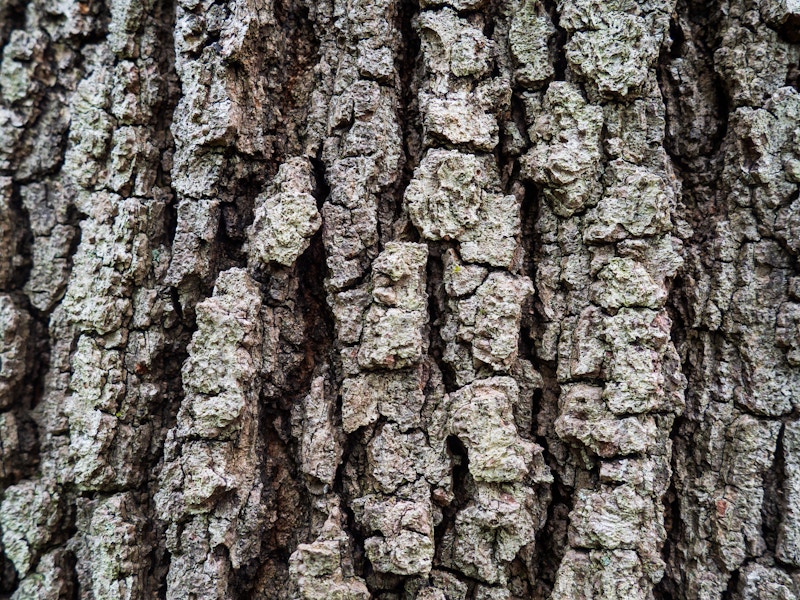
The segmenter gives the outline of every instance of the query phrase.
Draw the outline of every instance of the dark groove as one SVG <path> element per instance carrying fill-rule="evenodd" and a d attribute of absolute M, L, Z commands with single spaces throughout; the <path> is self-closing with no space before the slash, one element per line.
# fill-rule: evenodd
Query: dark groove
<path fill-rule="evenodd" d="M 544 600 L 549 597 L 555 582 L 558 569 L 569 546 L 566 535 L 569 523 L 569 515 L 573 502 L 571 489 L 563 484 L 559 474 L 553 470 L 554 481 L 550 488 L 551 500 L 547 508 L 547 517 L 544 527 L 537 532 L 535 541 L 536 571 L 531 574 L 531 584 L 538 593 L 533 597 L 537 600 Z"/>
<path fill-rule="evenodd" d="M 469 458 L 467 449 L 461 440 L 457 436 L 451 435 L 446 438 L 447 452 L 453 465 L 452 478 L 454 499 L 447 505 L 441 508 L 443 517 L 441 521 L 434 529 L 434 540 L 435 552 L 434 563 L 439 569 L 442 562 L 443 537 L 454 529 L 456 517 L 461 510 L 469 504 L 475 484 L 469 471 Z M 461 572 L 456 571 L 460 578 L 465 577 Z"/>
<path fill-rule="evenodd" d="M 722 172 L 722 148 L 727 134 L 731 103 L 725 84 L 714 68 L 714 54 L 721 42 L 719 21 L 721 16 L 719 3 L 679 0 L 670 23 L 671 48 L 665 43 L 658 60 L 657 77 L 665 104 L 666 128 L 664 146 L 682 183 L 680 209 L 693 229 L 692 237 L 683 240 L 688 253 L 709 246 L 715 239 L 714 225 L 717 219 L 724 218 L 724 209 L 716 192 Z M 698 432 L 695 386 L 699 375 L 693 362 L 699 345 L 703 343 L 691 326 L 695 320 L 692 301 L 694 266 L 687 262 L 672 282 L 666 309 L 672 321 L 670 338 L 679 352 L 681 369 L 688 379 L 684 414 L 675 419 L 669 438 L 673 445 L 671 464 L 673 475 L 663 500 L 666 538 L 661 555 L 666 564 L 665 575 L 654 587 L 654 598 L 661 600 L 683 597 L 687 581 L 698 568 L 697 562 L 685 559 L 687 527 L 691 515 L 681 515 L 682 497 L 687 492 L 678 488 L 675 474 L 679 465 L 688 470 L 690 480 L 697 466 L 691 456 L 693 438 Z M 680 65 L 685 69 L 680 76 L 695 78 L 690 81 L 676 81 L 670 71 Z M 734 575 L 723 598 L 733 598 L 739 576 Z"/>
<path fill-rule="evenodd" d="M 418 103 L 419 72 L 422 66 L 421 45 L 420 39 L 411 22 L 420 10 L 418 0 L 400 0 L 396 25 L 401 37 L 402 47 L 395 59 L 395 67 L 398 74 L 400 88 L 398 113 L 405 157 L 402 171 L 394 187 L 394 219 L 399 218 L 403 211 L 403 196 L 423 153 L 420 131 L 421 120 Z"/>
<path fill-rule="evenodd" d="M 784 437 L 786 428 L 784 423 L 780 429 L 776 444 L 772 467 L 765 472 L 764 491 L 761 517 L 762 521 L 762 536 L 766 544 L 768 553 L 774 557 L 776 553 L 778 531 L 783 515 L 787 514 L 786 510 L 784 492 L 786 488 L 786 468 L 784 456 Z"/>
<path fill-rule="evenodd" d="M 161 280 L 153 285 L 165 303 L 172 307 L 176 318 L 174 324 L 167 331 L 165 347 L 161 355 L 155 358 L 153 372 L 149 375 L 153 380 L 160 379 L 166 383 L 158 403 L 149 407 L 155 425 L 152 436 L 143 490 L 142 513 L 149 516 L 146 527 L 154 542 L 148 558 L 150 569 L 144 589 L 161 599 L 165 599 L 167 592 L 167 576 L 172 556 L 164 544 L 167 524 L 156 518 L 154 494 L 159 488 L 159 467 L 164 462 L 164 439 L 168 431 L 177 425 L 177 414 L 184 398 L 182 382 L 182 365 L 188 357 L 188 344 L 195 327 L 193 312 L 184 313 L 176 288 L 163 287 Z M 177 0 L 161 0 L 154 5 L 152 17 L 146 21 L 145 27 L 155 28 L 160 44 L 156 57 L 161 75 L 161 102 L 154 112 L 154 121 L 151 125 L 160 137 L 161 156 L 174 156 L 175 144 L 171 131 L 176 108 L 181 94 L 180 81 L 176 71 L 174 33 L 177 16 Z M 177 194 L 173 186 L 168 166 L 163 159 L 157 162 L 154 187 L 169 191 L 164 203 L 161 239 L 152 241 L 164 245 L 171 254 L 177 227 Z"/>
<path fill-rule="evenodd" d="M 447 392 L 456 391 L 459 387 L 456 381 L 456 375 L 454 369 L 443 358 L 446 346 L 440 332 L 443 324 L 443 320 L 448 313 L 447 300 L 443 284 L 443 268 L 441 256 L 446 248 L 446 242 L 428 243 L 429 255 L 426 267 L 426 275 L 429 323 L 429 343 L 428 354 L 435 363 L 442 376 L 442 381 Z"/>
<path fill-rule="evenodd" d="M 674 572 L 673 568 L 678 560 L 678 540 L 683 539 L 684 531 L 680 508 L 680 494 L 676 487 L 674 475 L 670 480 L 670 484 L 662 500 L 664 515 L 664 526 L 666 533 L 666 540 L 661 550 L 662 559 L 665 563 L 665 576 L 654 586 L 653 593 L 656 600 L 669 600 L 679 596 L 680 590 L 684 589 L 683 572 Z M 684 424 L 688 421 L 682 416 L 678 416 L 674 422 L 669 438 L 673 443 L 681 437 L 684 430 Z M 677 470 L 677 443 L 673 448 L 671 460 L 671 466 L 673 473 Z"/>
<path fill-rule="evenodd" d="M 735 600 L 737 597 L 737 592 L 739 585 L 740 573 L 740 569 L 738 569 L 729 575 L 731 576 L 728 581 L 727 586 L 721 596 L 721 600 Z"/>
<path fill-rule="evenodd" d="M 560 24 L 560 15 L 556 0 L 542 0 L 542 3 L 552 22 L 556 30 L 556 34 L 553 37 L 550 44 L 552 54 L 555 58 L 554 63 L 554 81 L 565 81 L 568 67 L 565 50 L 568 36 L 566 31 Z"/>

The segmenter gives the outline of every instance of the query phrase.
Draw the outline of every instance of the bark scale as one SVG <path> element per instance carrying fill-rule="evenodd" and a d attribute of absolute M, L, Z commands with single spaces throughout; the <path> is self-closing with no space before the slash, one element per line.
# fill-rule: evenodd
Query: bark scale
<path fill-rule="evenodd" d="M 800 272 L 800 7 L 791 0 L 419 0 L 110 0 L 0 1 L 0 596 L 11 598 L 218 598 L 382 600 L 498 600 L 591 598 L 800 599 Z"/>

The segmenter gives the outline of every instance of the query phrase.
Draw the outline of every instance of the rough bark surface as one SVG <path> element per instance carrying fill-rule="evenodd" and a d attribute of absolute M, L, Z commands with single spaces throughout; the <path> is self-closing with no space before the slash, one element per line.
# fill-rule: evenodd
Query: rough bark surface
<path fill-rule="evenodd" d="M 799 600 L 800 589 L 800 2 L 784 0 L 0 0 L 0 597 L 13 599 L 500 600 L 576 599 Z"/>

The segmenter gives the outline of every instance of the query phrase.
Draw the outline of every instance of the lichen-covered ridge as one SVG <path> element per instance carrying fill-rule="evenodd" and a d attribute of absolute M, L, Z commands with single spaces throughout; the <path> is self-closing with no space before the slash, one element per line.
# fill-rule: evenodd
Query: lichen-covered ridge
<path fill-rule="evenodd" d="M 0 580 L 1 599 L 501 600 L 574 599 L 799 600 L 800 596 L 800 270 L 800 4 L 785 0 L 0 0 Z"/>

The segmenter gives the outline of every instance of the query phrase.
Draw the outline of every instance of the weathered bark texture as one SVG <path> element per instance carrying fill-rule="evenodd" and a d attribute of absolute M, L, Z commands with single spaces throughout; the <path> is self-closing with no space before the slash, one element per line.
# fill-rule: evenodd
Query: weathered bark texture
<path fill-rule="evenodd" d="M 0 598 L 27 599 L 485 600 L 574 599 L 799 600 L 800 590 L 800 5 L 797 0 L 57 0 L 0 0 Z"/>

